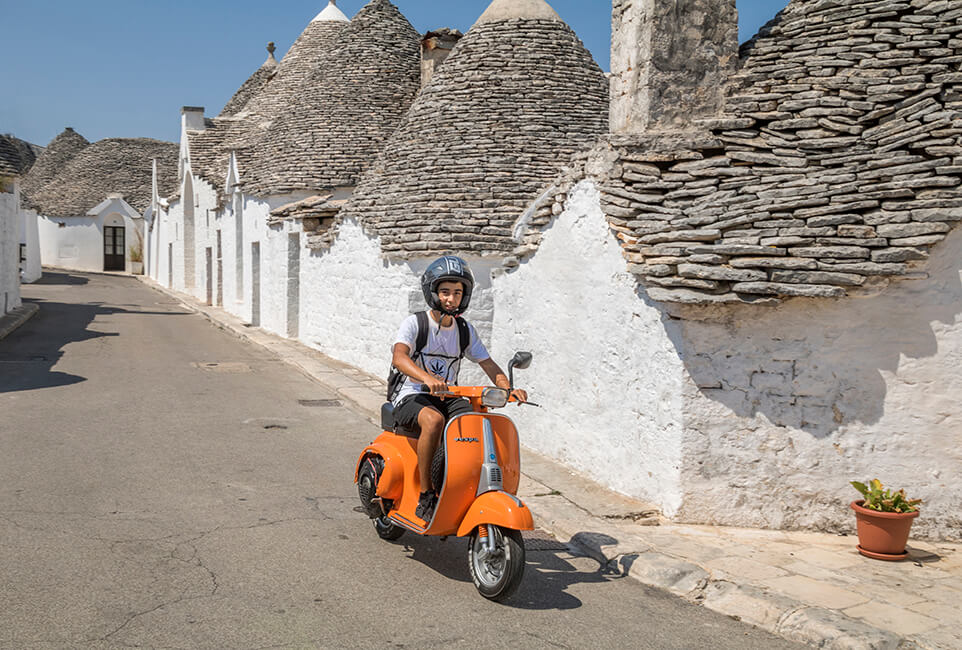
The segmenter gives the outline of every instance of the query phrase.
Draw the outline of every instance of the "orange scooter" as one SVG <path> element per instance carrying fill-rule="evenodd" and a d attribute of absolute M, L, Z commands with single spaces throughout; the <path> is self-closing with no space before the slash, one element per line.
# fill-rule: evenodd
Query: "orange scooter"
<path fill-rule="evenodd" d="M 420 535 L 470 537 L 468 556 L 470 571 L 477 590 L 486 598 L 499 602 L 511 595 L 521 583 L 525 564 L 525 551 L 521 531 L 534 529 L 531 512 L 516 496 L 520 479 L 520 450 L 518 432 L 510 418 L 488 411 L 516 400 L 506 389 L 478 386 L 452 386 L 442 397 L 463 397 L 470 400 L 473 411 L 451 419 L 447 424 L 432 463 L 432 483 L 441 489 L 432 519 L 426 522 L 415 515 L 420 491 L 417 452 L 417 433 L 400 428 L 394 421 L 392 403 L 382 405 L 382 434 L 361 453 L 355 472 L 355 478 L 362 507 L 373 521 L 376 532 L 384 540 L 396 540 L 407 530 Z M 509 364 L 509 377 L 513 388 L 513 370 L 527 368 L 533 358 L 529 352 L 518 352 Z"/>

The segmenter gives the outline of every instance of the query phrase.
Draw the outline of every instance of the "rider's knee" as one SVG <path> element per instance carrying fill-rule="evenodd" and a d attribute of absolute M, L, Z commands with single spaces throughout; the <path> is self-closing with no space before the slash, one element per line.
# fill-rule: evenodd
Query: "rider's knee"
<path fill-rule="evenodd" d="M 419 420 L 421 427 L 422 433 L 433 436 L 439 434 L 445 423 L 443 415 L 433 409 L 425 408 L 419 415 Z"/>

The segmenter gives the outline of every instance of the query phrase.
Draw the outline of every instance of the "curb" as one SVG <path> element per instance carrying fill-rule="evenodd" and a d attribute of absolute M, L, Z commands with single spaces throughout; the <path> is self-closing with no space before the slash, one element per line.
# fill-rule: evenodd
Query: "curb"
<path fill-rule="evenodd" d="M 524 472 L 526 487 L 524 497 L 537 507 L 531 507 L 536 526 L 567 542 L 570 547 L 599 562 L 607 573 L 629 577 L 647 586 L 665 590 L 688 601 L 789 640 L 817 647 L 850 650 L 915 650 L 923 647 L 912 641 L 829 609 L 817 607 L 754 587 L 714 578 L 711 570 L 638 538 L 638 552 L 617 552 L 612 543 L 616 538 L 601 531 L 619 532 L 603 518 L 567 497 L 569 484 L 563 493 Z M 193 297 L 165 288 L 146 276 L 138 276 L 145 285 L 178 300 L 184 308 L 201 315 L 218 328 L 243 340 L 265 348 L 335 394 L 375 425 L 380 425 L 381 398 L 368 375 L 303 345 L 248 326 L 239 319 L 219 309 L 199 305 Z M 613 493 L 603 502 L 604 508 L 618 510 L 625 498 Z M 522 447 L 522 454 L 541 465 L 553 463 Z M 549 480 L 560 480 L 564 470 L 558 467 Z M 523 464 L 530 466 L 526 457 Z"/>
<path fill-rule="evenodd" d="M 9 312 L 0 318 L 0 340 L 5 338 L 25 323 L 39 311 L 39 306 L 34 303 L 24 303 L 19 307 Z"/>

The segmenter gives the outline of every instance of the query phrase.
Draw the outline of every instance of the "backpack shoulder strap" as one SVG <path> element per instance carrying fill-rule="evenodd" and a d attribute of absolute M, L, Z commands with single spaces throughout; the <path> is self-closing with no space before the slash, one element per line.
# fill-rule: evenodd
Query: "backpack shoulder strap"
<path fill-rule="evenodd" d="M 470 344 L 470 329 L 466 320 L 459 316 L 455 318 L 457 324 L 459 333 L 460 353 L 459 357 L 464 357 L 465 354 Z"/>
<path fill-rule="evenodd" d="M 415 345 L 415 349 L 411 353 L 411 358 L 414 359 L 418 356 L 427 344 L 429 322 L 427 312 L 422 311 L 416 313 L 418 329 Z"/>

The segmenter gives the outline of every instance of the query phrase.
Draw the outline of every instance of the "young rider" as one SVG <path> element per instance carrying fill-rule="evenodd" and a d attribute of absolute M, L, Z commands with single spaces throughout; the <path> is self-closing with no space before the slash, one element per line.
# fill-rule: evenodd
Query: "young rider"
<path fill-rule="evenodd" d="M 401 324 L 393 349 L 393 366 L 407 376 L 395 400 L 395 423 L 419 434 L 417 449 L 421 495 L 415 514 L 427 522 L 431 520 L 438 496 L 431 482 L 431 464 L 446 422 L 455 417 L 471 410 L 470 402 L 463 398 L 442 399 L 435 394 L 447 391 L 449 385 L 457 385 L 462 348 L 467 358 L 477 363 L 496 386 L 510 390 L 510 383 L 504 372 L 491 358 L 473 326 L 464 321 L 470 340 L 464 349 L 460 340 L 461 327 L 455 321 L 468 308 L 475 282 L 467 263 L 459 257 L 445 256 L 430 264 L 421 279 L 422 291 L 430 309 L 430 317 L 426 343 L 414 360 L 411 355 L 416 348 L 418 324 L 416 315 L 411 315 Z M 516 389 L 512 394 L 521 401 L 526 401 L 527 393 Z"/>

